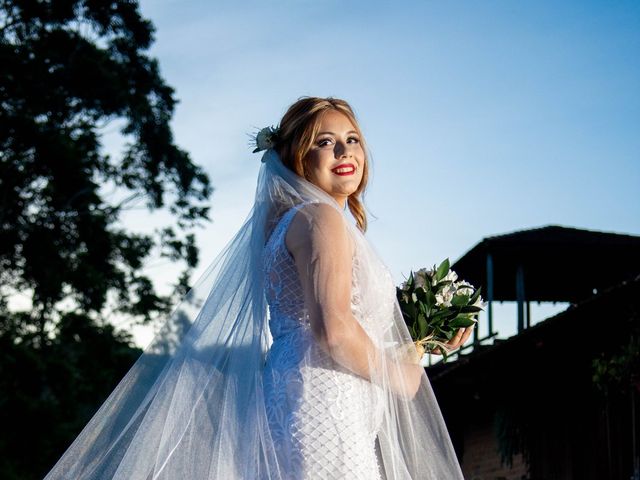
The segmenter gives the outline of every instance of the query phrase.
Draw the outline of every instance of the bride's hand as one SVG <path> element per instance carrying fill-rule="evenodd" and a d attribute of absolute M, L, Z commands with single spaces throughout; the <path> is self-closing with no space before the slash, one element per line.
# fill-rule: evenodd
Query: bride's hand
<path fill-rule="evenodd" d="M 471 334 L 475 326 L 464 328 L 459 328 L 454 337 L 446 343 L 447 347 L 447 353 L 450 353 L 461 345 L 465 343 Z M 439 355 L 443 354 L 438 346 L 432 350 L 428 353 Z"/>

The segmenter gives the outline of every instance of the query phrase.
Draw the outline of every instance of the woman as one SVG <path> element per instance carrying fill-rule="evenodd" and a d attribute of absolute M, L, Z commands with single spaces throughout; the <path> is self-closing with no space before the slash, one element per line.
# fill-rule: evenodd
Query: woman
<path fill-rule="evenodd" d="M 366 218 L 361 200 L 369 169 L 364 140 L 350 105 L 340 99 L 303 97 L 291 106 L 276 129 L 258 134 L 256 151 L 265 149 L 253 209 L 238 233 L 172 314 L 164 327 L 46 478 L 93 479 L 379 479 L 462 479 L 462 475 L 435 398 L 417 356 L 395 298 L 395 286 L 389 272 L 364 237 Z M 452 350 L 465 341 L 471 332 L 461 330 L 449 345 Z M 344 214 L 346 206 L 355 217 L 356 226 Z"/>
<path fill-rule="evenodd" d="M 348 226 L 341 211 L 348 205 L 361 232 L 366 231 L 366 217 L 360 199 L 367 183 L 369 168 L 362 135 L 350 105 L 340 99 L 302 98 L 288 109 L 281 122 L 274 148 L 285 166 L 329 195 L 331 199 L 294 206 L 283 215 L 267 246 L 266 271 L 275 281 L 267 281 L 267 295 L 272 316 L 270 324 L 274 340 L 264 369 L 265 397 L 272 435 L 276 443 L 280 467 L 294 478 L 380 478 L 381 467 L 375 452 L 375 441 L 382 425 L 386 401 L 384 387 L 402 398 L 413 400 L 424 376 L 423 369 L 410 358 L 395 362 L 385 359 L 381 342 L 394 312 L 396 290 L 390 280 L 387 289 L 373 288 L 377 296 L 381 291 L 387 295 L 374 300 L 384 315 L 365 314 L 358 301 L 364 282 L 373 280 L 368 270 L 353 265 L 354 252 L 364 240 Z M 403 466 L 394 472 L 392 461 L 383 467 L 388 478 L 401 478 Z M 451 349 L 465 341 L 471 332 L 461 330 L 450 343 Z M 390 279 L 385 268 L 378 275 Z"/>

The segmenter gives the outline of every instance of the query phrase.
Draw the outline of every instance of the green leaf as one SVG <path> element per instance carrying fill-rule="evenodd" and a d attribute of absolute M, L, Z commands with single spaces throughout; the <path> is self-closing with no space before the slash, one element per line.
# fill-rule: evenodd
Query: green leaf
<path fill-rule="evenodd" d="M 474 313 L 482 311 L 483 309 L 480 307 L 470 305 L 468 306 L 460 307 L 459 312 L 462 313 Z"/>
<path fill-rule="evenodd" d="M 450 280 L 442 280 L 438 282 L 434 288 L 435 288 L 435 293 L 439 292 L 440 291 L 446 286 L 451 285 L 453 282 Z"/>
<path fill-rule="evenodd" d="M 417 315 L 417 311 L 415 305 L 412 303 L 408 302 L 407 304 L 406 302 L 405 310 L 414 322 Z"/>
<path fill-rule="evenodd" d="M 446 362 L 448 358 L 448 354 L 446 350 L 447 349 L 441 349 L 441 351 L 443 358 L 443 362 L 447 363 Z"/>
<path fill-rule="evenodd" d="M 469 296 L 467 295 L 454 295 L 451 302 L 453 306 L 465 306 L 468 304 L 469 300 Z"/>
<path fill-rule="evenodd" d="M 456 310 L 452 310 L 447 308 L 439 311 L 435 313 L 432 317 L 435 320 L 442 319 L 446 320 L 447 319 L 451 319 L 458 315 L 459 312 Z"/>
<path fill-rule="evenodd" d="M 476 322 L 468 317 L 469 316 L 461 315 L 457 316 L 457 317 L 450 321 L 448 325 L 452 328 L 458 329 L 459 328 L 464 328 L 469 327 L 475 324 Z"/>
<path fill-rule="evenodd" d="M 473 294 L 469 300 L 469 303 L 474 304 L 477 299 L 480 295 L 481 287 L 479 287 Z"/>
<path fill-rule="evenodd" d="M 454 335 L 454 331 L 448 328 L 444 327 L 435 331 L 434 332 L 434 336 L 436 340 L 444 342 L 448 342 Z"/>
<path fill-rule="evenodd" d="M 436 304 L 436 298 L 434 293 L 430 291 L 428 291 L 425 296 L 425 298 L 426 302 L 430 309 L 433 309 Z"/>
<path fill-rule="evenodd" d="M 415 289 L 415 293 L 419 301 L 424 302 L 428 301 L 427 300 L 427 293 L 424 289 L 420 288 Z"/>
<path fill-rule="evenodd" d="M 447 257 L 438 267 L 435 276 L 435 278 L 439 281 L 446 276 L 450 268 L 449 260 Z"/>
<path fill-rule="evenodd" d="M 418 314 L 418 322 L 419 328 L 420 338 L 422 338 L 426 337 L 427 333 L 428 325 L 426 321 L 426 320 L 422 314 Z"/>

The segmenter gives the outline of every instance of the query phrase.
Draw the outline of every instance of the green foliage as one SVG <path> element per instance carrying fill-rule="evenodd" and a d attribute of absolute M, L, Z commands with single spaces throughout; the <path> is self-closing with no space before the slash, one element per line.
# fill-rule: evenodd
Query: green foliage
<path fill-rule="evenodd" d="M 618 348 L 618 350 L 610 354 L 601 353 L 598 358 L 592 359 L 592 380 L 594 385 L 602 394 L 607 395 L 612 391 L 625 392 L 630 388 L 635 388 L 640 392 L 640 337 L 637 333 L 630 336 L 628 342 Z"/>
<path fill-rule="evenodd" d="M 0 478 L 11 480 L 41 479 L 81 430 L 140 354 L 141 350 L 132 346 L 131 336 L 114 330 L 112 326 L 100 326 L 86 316 L 78 313 L 70 313 L 59 319 L 53 339 L 41 345 L 38 335 L 25 335 L 18 316 L 0 317 L 0 421 L 2 428 L 0 439 Z"/>
<path fill-rule="evenodd" d="M 503 401 L 497 404 L 493 420 L 493 430 L 497 443 L 497 453 L 500 453 L 501 464 L 511 469 L 513 465 L 513 458 L 519 454 L 523 454 L 526 463 L 530 454 L 527 448 L 527 439 L 529 436 L 529 427 L 524 415 L 522 406 L 514 400 L 510 405 Z"/>
<path fill-rule="evenodd" d="M 193 234 L 178 235 L 172 225 L 148 235 L 132 234 L 117 226 L 121 214 L 142 201 L 150 211 L 167 207 L 180 230 L 192 229 L 207 219 L 211 189 L 207 175 L 190 161 L 188 154 L 175 145 L 169 123 L 176 103 L 172 90 L 161 78 L 157 61 L 144 53 L 153 42 L 154 25 L 140 16 L 137 2 L 93 0 L 45 1 L 7 0 L 0 3 L 0 141 L 0 286 L 3 300 L 12 292 L 32 292 L 33 315 L 30 322 L 43 334 L 63 312 L 55 312 L 55 303 L 66 297 L 73 298 L 82 311 L 101 312 L 111 291 L 117 299 L 112 311 L 134 316 L 142 322 L 167 311 L 177 295 L 186 290 L 186 279 L 199 260 Z M 155 248 L 164 259 L 185 261 L 186 267 L 173 295 L 162 297 L 154 291 L 150 279 L 140 271 Z M 121 158 L 115 160 L 102 152 L 102 138 L 108 125 L 114 129 L 118 122 L 126 142 Z M 106 188 L 118 193 L 119 201 L 107 197 Z"/>
<path fill-rule="evenodd" d="M 157 61 L 145 53 L 153 42 L 154 26 L 140 15 L 136 0 L 2 0 L 0 8 L 0 264 L 0 478 L 24 480 L 42 478 L 141 353 L 126 334 L 117 331 L 105 319 L 106 309 L 144 323 L 163 316 L 189 288 L 188 279 L 199 258 L 192 230 L 208 220 L 208 199 L 212 191 L 207 175 L 191 161 L 187 153 L 174 144 L 170 123 L 176 103 L 173 89 L 162 80 Z M 171 225 L 148 234 L 127 232 L 119 223 L 123 214 L 141 204 L 151 212 L 165 208 L 173 218 Z M 183 262 L 185 266 L 169 296 L 158 295 L 144 269 L 154 253 L 170 262 Z M 116 159 L 102 152 L 105 135 L 119 130 L 125 144 Z M 28 311 L 10 311 L 8 299 L 17 293 L 28 298 L 33 308 Z"/>
<path fill-rule="evenodd" d="M 444 277 L 445 277 L 449 270 L 450 266 L 450 264 L 448 258 L 447 258 L 439 265 L 436 271 L 435 278 L 439 283 Z"/>

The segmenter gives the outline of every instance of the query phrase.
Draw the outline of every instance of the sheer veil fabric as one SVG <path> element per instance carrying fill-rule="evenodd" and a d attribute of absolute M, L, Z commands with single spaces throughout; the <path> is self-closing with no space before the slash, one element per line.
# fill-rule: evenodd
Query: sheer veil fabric
<path fill-rule="evenodd" d="M 377 462 L 381 478 L 441 480 L 464 479 L 428 377 L 422 370 L 420 387 L 414 395 L 405 373 L 417 363 L 414 347 L 395 298 L 395 288 L 391 274 L 362 233 L 348 220 L 344 211 L 332 197 L 285 167 L 274 149 L 268 149 L 263 154 L 253 207 L 239 231 L 174 310 L 157 335 L 45 478 L 83 480 L 262 479 L 276 480 L 314 478 L 315 473 L 292 468 L 286 455 L 269 419 L 269 385 L 263 374 L 274 339 L 268 324 L 276 314 L 268 305 L 266 290 L 274 281 L 265 275 L 265 247 L 287 212 L 305 215 L 316 239 L 308 252 L 309 270 L 301 273 L 308 322 L 317 342 L 318 354 L 301 356 L 299 365 L 354 379 L 366 386 L 357 401 L 369 406 L 371 427 L 376 439 Z M 350 298 L 352 312 L 370 340 L 374 353 L 366 358 L 368 377 L 364 378 L 341 365 L 339 352 L 332 352 L 332 340 L 324 337 L 322 299 L 331 293 L 336 267 L 331 252 L 337 234 L 348 237 L 352 262 L 347 269 L 354 287 Z M 319 358 L 335 359 L 319 364 Z"/>

